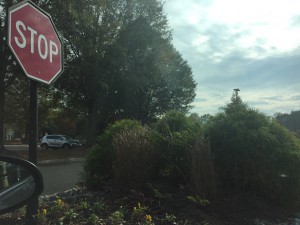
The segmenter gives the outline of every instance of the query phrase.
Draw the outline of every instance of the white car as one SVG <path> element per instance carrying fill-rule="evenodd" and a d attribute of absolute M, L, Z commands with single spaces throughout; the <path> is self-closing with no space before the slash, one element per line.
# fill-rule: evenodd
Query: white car
<path fill-rule="evenodd" d="M 68 136 L 64 135 L 45 135 L 41 140 L 41 144 L 39 145 L 43 148 L 42 149 L 46 150 L 49 148 L 63 148 L 68 149 L 76 147 L 81 146 L 81 145 L 78 140 L 76 140 Z"/>

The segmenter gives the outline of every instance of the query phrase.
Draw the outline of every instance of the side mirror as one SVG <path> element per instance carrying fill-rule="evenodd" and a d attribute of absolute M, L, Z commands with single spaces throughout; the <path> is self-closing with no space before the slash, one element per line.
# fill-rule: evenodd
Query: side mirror
<path fill-rule="evenodd" d="M 0 214 L 13 210 L 25 205 L 27 203 L 32 199 L 40 195 L 44 188 L 43 183 L 43 179 L 41 173 L 37 167 L 32 163 L 25 160 L 12 157 L 4 156 L 0 156 Z"/>

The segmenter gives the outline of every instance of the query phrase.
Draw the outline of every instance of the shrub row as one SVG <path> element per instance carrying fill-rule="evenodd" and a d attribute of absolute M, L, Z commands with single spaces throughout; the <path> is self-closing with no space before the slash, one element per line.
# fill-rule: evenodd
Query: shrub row
<path fill-rule="evenodd" d="M 196 193 L 204 197 L 212 196 L 214 192 L 214 176 L 212 159 L 209 146 L 202 137 L 202 130 L 199 122 L 196 123 L 190 118 L 181 113 L 171 112 L 150 127 L 142 126 L 139 122 L 132 120 L 121 120 L 110 126 L 106 130 L 99 138 L 97 144 L 91 148 L 86 159 L 85 170 L 86 179 L 89 186 L 95 187 L 101 186 L 104 181 L 111 179 L 120 187 L 134 188 L 143 186 L 145 183 L 160 179 L 168 180 L 171 183 L 189 184 L 194 189 Z M 206 187 L 208 183 L 211 187 Z"/>
<path fill-rule="evenodd" d="M 240 101 L 229 103 L 218 115 L 203 118 L 193 115 L 189 116 L 176 112 L 169 113 L 148 128 L 133 120 L 121 120 L 108 127 L 99 138 L 97 143 L 89 152 L 85 166 L 87 183 L 91 186 L 97 187 L 104 181 L 109 179 L 119 186 L 133 188 L 142 186 L 146 183 L 162 178 L 173 184 L 186 184 L 199 196 L 204 199 L 213 198 L 216 194 L 225 195 L 236 193 L 247 193 L 260 196 L 288 206 L 299 206 L 300 200 L 300 147 L 299 140 L 272 119 L 257 111 L 250 108 Z"/>

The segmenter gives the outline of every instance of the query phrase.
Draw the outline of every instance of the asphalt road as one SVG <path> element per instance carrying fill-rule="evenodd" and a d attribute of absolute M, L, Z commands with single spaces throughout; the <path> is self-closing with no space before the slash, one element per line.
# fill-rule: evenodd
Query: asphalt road
<path fill-rule="evenodd" d="M 43 195 L 53 194 L 58 192 L 62 192 L 72 188 L 76 187 L 76 183 L 77 183 L 82 180 L 81 173 L 82 175 L 83 169 L 83 163 L 82 161 L 80 162 L 70 162 L 52 163 L 48 163 L 42 164 L 38 166 L 43 176 L 44 182 L 44 190 L 42 194 Z"/>
<path fill-rule="evenodd" d="M 44 163 L 38 163 L 38 166 L 43 176 L 44 182 L 44 192 L 41 194 L 44 195 L 53 194 L 58 192 L 62 192 L 72 188 L 76 187 L 76 185 L 79 181 L 83 180 L 81 175 L 83 172 L 83 160 L 77 160 L 75 161 L 60 161 Z M 23 145 L 5 145 L 6 149 L 12 151 L 28 151 L 28 145 L 21 144 Z"/>
<path fill-rule="evenodd" d="M 5 145 L 5 148 L 10 151 L 23 151 L 27 150 L 28 152 L 29 146 L 25 144 L 21 144 L 23 145 Z"/>

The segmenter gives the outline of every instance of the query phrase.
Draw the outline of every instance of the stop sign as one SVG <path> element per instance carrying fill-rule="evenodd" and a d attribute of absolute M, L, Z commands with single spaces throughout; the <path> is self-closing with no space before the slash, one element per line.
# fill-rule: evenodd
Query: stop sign
<path fill-rule="evenodd" d="M 50 85 L 63 71 L 63 50 L 62 43 L 58 35 L 50 15 L 45 12 L 36 5 L 30 1 L 24 1 L 8 9 L 9 11 L 8 16 L 8 44 L 14 55 L 23 69 L 26 75 L 30 78 Z"/>

